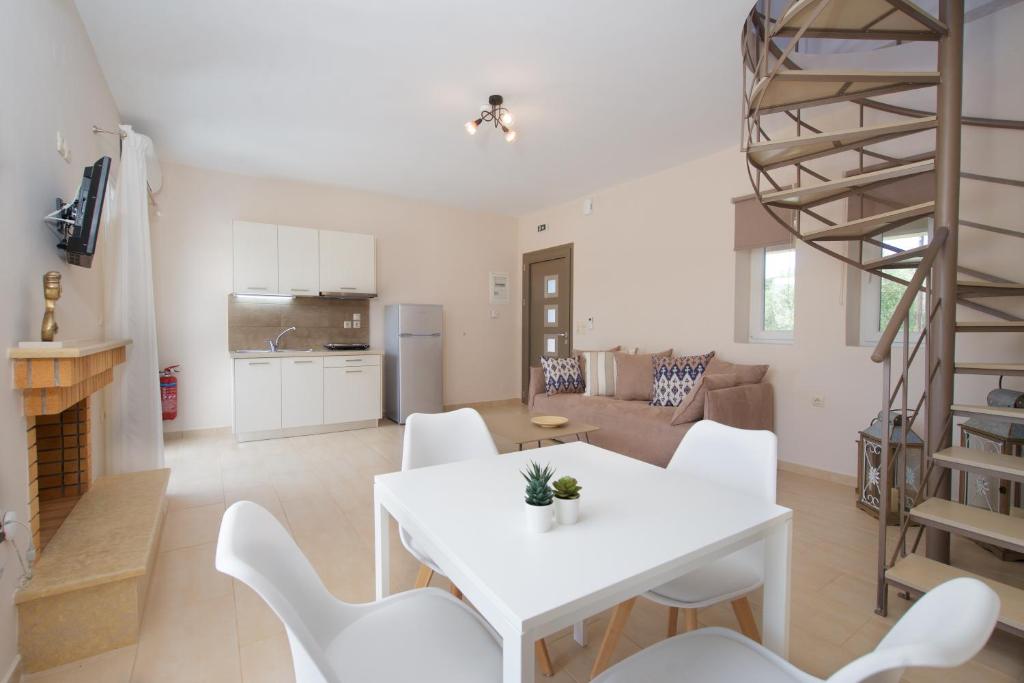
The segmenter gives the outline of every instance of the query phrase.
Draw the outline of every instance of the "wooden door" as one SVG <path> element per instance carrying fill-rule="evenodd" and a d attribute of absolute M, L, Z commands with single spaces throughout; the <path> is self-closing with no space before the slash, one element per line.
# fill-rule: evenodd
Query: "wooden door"
<path fill-rule="evenodd" d="M 529 368 L 539 366 L 541 357 L 568 357 L 572 350 L 572 244 L 523 254 L 523 320 L 522 399 L 526 402 L 529 383 Z"/>

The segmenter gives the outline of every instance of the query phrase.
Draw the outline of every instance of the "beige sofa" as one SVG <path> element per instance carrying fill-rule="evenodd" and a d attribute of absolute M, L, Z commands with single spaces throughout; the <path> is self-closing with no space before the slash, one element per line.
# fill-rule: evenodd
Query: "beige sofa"
<path fill-rule="evenodd" d="M 650 405 L 647 401 L 625 401 L 611 397 L 564 394 L 547 395 L 544 389 L 544 376 L 541 367 L 531 367 L 528 406 L 532 414 L 561 416 L 595 425 L 600 429 L 590 434 L 590 441 L 596 445 L 660 466 L 668 464 L 682 438 L 694 423 L 670 424 L 676 408 Z M 739 428 L 774 430 L 774 405 L 772 384 L 761 382 L 707 392 L 704 418 Z"/>

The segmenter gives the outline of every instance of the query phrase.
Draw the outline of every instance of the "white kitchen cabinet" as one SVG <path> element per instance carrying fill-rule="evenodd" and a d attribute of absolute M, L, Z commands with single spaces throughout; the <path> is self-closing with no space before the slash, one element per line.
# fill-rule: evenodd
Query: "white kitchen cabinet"
<path fill-rule="evenodd" d="M 319 231 L 307 228 L 279 225 L 277 229 L 278 253 L 278 293 L 285 295 L 300 296 L 317 296 L 319 292 Z"/>
<path fill-rule="evenodd" d="M 348 366 L 324 368 L 324 423 L 329 424 L 352 422 L 381 419 L 381 369 L 379 365 L 353 363 Z"/>
<path fill-rule="evenodd" d="M 281 397 L 280 408 L 282 428 L 300 427 L 324 424 L 324 370 L 322 358 L 285 357 L 281 361 Z"/>
<path fill-rule="evenodd" d="M 278 294 L 278 230 L 277 225 L 237 221 L 233 225 L 233 292 L 245 294 Z"/>
<path fill-rule="evenodd" d="M 235 433 L 242 433 L 281 429 L 282 424 L 281 400 L 282 392 L 281 358 L 254 358 L 252 359 L 235 359 L 234 367 Z"/>
<path fill-rule="evenodd" d="M 323 292 L 350 294 L 376 294 L 375 263 L 375 241 L 372 235 L 322 230 L 319 235 L 319 289 Z"/>

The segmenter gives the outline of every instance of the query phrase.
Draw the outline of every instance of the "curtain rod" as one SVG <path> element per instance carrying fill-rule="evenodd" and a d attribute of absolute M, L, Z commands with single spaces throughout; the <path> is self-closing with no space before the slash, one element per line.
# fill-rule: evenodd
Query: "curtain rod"
<path fill-rule="evenodd" d="M 123 139 L 127 136 L 123 131 L 113 131 L 107 130 L 93 124 L 92 131 L 95 134 L 104 134 L 115 135 Z"/>

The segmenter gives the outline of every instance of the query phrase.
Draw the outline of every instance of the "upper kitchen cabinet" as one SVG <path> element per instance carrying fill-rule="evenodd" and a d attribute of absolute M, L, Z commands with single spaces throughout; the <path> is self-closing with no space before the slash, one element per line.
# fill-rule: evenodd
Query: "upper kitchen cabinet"
<path fill-rule="evenodd" d="M 278 293 L 285 295 L 302 296 L 317 296 L 319 292 L 319 231 L 314 229 L 281 225 L 277 227 L 278 273 Z"/>
<path fill-rule="evenodd" d="M 278 226 L 269 224 L 235 221 L 233 225 L 233 284 L 235 293 L 256 294 L 278 294 Z"/>
<path fill-rule="evenodd" d="M 375 241 L 372 235 L 332 231 L 319 231 L 319 288 L 322 293 L 359 294 L 376 295 L 375 262 Z"/>

